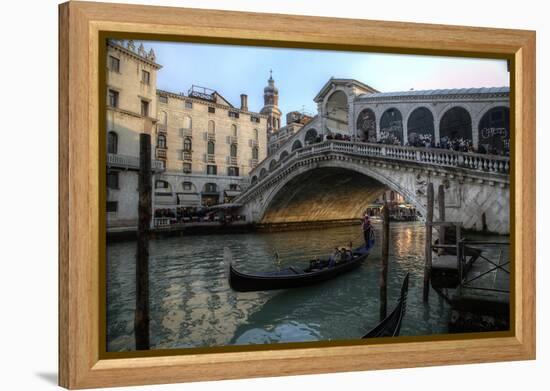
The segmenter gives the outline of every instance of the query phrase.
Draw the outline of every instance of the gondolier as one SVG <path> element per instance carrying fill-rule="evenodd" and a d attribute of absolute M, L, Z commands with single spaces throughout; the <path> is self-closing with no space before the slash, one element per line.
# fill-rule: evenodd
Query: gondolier
<path fill-rule="evenodd" d="M 366 213 L 363 220 L 362 227 L 365 245 L 366 248 L 370 248 L 374 243 L 374 230 L 373 228 L 369 217 Z"/>

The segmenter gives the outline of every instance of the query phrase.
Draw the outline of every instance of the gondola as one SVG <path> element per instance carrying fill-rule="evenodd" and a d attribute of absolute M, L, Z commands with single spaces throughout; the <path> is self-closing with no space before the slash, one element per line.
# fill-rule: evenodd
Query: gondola
<path fill-rule="evenodd" d="M 303 269 L 294 267 L 290 267 L 277 271 L 249 274 L 241 272 L 235 269 L 234 265 L 231 263 L 229 269 L 229 282 L 230 286 L 233 290 L 242 292 L 251 291 L 260 291 L 295 288 L 307 286 L 319 283 L 336 277 L 337 276 L 355 269 L 366 259 L 372 246 L 371 242 L 368 248 L 364 246 L 357 248 L 352 251 L 347 251 L 343 257 L 344 259 L 338 262 L 334 262 L 330 260 L 311 261 L 309 267 Z"/>
<path fill-rule="evenodd" d="M 362 339 L 385 337 L 394 337 L 399 335 L 401 325 L 406 309 L 406 303 L 408 288 L 409 276 L 408 272 L 402 284 L 400 297 L 396 306 L 392 312 L 375 327 L 362 337 Z"/>

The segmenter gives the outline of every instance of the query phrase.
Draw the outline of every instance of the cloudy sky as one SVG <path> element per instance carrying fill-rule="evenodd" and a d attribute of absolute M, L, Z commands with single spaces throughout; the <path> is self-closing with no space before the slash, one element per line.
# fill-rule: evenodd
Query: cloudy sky
<path fill-rule="evenodd" d="M 316 112 L 314 97 L 330 77 L 356 79 L 382 92 L 448 88 L 492 87 L 509 86 L 509 75 L 505 60 L 477 59 L 349 52 L 301 49 L 270 48 L 222 45 L 156 42 L 144 41 L 147 52 L 151 47 L 155 50 L 157 61 L 164 67 L 159 71 L 157 83 L 158 88 L 178 93 L 187 91 L 194 84 L 214 89 L 238 107 L 241 93 L 249 94 L 249 110 L 259 111 L 263 105 L 263 91 L 272 68 L 275 83 L 279 90 L 279 102 L 283 115 L 292 110 L 305 110 L 312 113 Z"/>

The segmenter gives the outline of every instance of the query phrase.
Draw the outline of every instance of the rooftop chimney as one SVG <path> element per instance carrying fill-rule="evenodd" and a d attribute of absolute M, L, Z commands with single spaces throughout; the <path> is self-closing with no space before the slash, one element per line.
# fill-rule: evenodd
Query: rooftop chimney
<path fill-rule="evenodd" d="M 240 95 L 241 101 L 241 110 L 246 111 L 248 111 L 248 107 L 247 98 L 248 98 L 246 94 L 242 94 Z"/>

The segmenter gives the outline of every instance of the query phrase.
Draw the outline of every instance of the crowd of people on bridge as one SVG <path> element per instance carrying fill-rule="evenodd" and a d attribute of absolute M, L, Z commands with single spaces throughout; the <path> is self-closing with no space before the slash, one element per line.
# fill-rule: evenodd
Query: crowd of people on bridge
<path fill-rule="evenodd" d="M 168 224 L 163 224 L 166 225 L 192 223 L 230 223 L 236 221 L 241 221 L 245 220 L 245 216 L 229 214 L 224 214 L 201 207 L 180 207 L 176 208 L 161 208 L 155 209 L 154 215 L 155 219 L 165 219 Z"/>
<path fill-rule="evenodd" d="M 497 148 L 495 145 L 487 144 L 481 144 L 476 148 L 472 140 L 467 138 L 461 137 L 450 138 L 445 136 L 441 138 L 441 141 L 436 143 L 433 139 L 433 136 L 429 134 L 416 134 L 408 140 L 404 146 L 452 150 L 452 151 L 485 154 L 505 156 L 509 156 L 510 150 L 508 140 L 504 141 L 501 148 Z M 353 141 L 351 136 L 339 133 L 327 134 L 323 139 L 323 135 L 317 135 L 315 139 L 308 140 L 307 144 L 313 144 L 322 142 L 326 140 Z M 360 142 L 374 142 L 379 144 L 400 146 L 402 143 L 400 139 L 392 133 L 386 133 L 383 138 L 375 141 L 373 140 L 369 141 L 364 137 L 360 138 Z"/>

